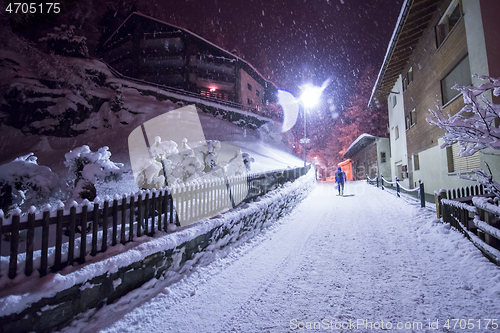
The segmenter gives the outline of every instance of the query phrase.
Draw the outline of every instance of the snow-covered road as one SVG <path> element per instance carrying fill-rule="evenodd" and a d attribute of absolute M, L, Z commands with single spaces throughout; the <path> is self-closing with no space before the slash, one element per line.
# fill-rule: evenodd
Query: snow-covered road
<path fill-rule="evenodd" d="M 345 197 L 336 196 L 333 183 L 320 183 L 315 189 L 293 212 L 262 234 L 245 244 L 232 249 L 228 255 L 202 267 L 197 267 L 191 275 L 167 288 L 163 287 L 146 302 L 138 305 L 131 301 L 127 304 L 116 304 L 115 309 L 121 318 L 116 321 L 104 307 L 94 317 L 95 323 L 85 326 L 81 331 L 126 332 L 264 332 L 313 331 L 377 332 L 384 330 L 403 332 L 500 332 L 500 269 L 484 258 L 476 248 L 459 233 L 436 221 L 434 213 L 363 182 L 348 182 Z"/>

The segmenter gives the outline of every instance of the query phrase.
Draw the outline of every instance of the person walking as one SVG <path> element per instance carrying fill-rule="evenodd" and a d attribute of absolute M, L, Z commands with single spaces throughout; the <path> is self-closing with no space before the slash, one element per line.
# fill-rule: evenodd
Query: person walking
<path fill-rule="evenodd" d="M 342 195 L 343 197 L 344 188 L 344 184 L 346 180 L 346 175 L 344 171 L 343 172 L 341 167 L 338 167 L 338 169 L 336 173 L 335 174 L 335 180 L 338 185 L 339 196 Z"/>

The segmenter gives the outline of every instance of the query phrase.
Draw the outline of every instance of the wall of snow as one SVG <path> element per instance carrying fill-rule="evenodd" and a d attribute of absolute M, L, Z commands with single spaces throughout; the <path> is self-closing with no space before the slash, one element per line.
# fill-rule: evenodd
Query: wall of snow
<path fill-rule="evenodd" d="M 179 279 L 188 274 L 193 266 L 207 264 L 218 254 L 225 254 L 227 250 L 244 242 L 258 234 L 283 216 L 289 214 L 295 206 L 305 198 L 315 185 L 314 168 L 308 174 L 291 183 L 287 183 L 278 189 L 258 198 L 254 202 L 242 204 L 235 209 L 209 220 L 202 221 L 178 231 L 144 243 L 120 255 L 112 256 L 101 261 L 87 265 L 73 272 L 62 275 L 58 273 L 38 284 L 43 286 L 24 294 L 11 295 L 0 299 L 0 332 L 43 332 L 61 328 L 70 322 L 77 315 L 113 302 L 133 290 L 144 286 L 148 287 L 158 281 L 169 279 L 175 282 L 175 276 Z"/>

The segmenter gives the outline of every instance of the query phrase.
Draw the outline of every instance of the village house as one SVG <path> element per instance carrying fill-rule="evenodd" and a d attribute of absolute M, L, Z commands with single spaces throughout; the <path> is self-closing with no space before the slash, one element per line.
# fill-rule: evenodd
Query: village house
<path fill-rule="evenodd" d="M 153 83 L 180 89 L 207 97 L 235 103 L 241 108 L 258 113 L 269 102 L 274 101 L 276 94 L 276 87 L 261 74 L 250 64 L 236 55 L 187 30 L 134 11 L 103 45 L 103 59 L 118 72 L 125 76 Z"/>
<path fill-rule="evenodd" d="M 434 191 L 443 188 L 452 188 L 471 185 L 471 181 L 460 178 L 457 173 L 471 173 L 474 168 L 485 168 L 486 161 L 492 169 L 494 179 L 500 179 L 500 158 L 480 153 L 467 157 L 459 156 L 460 147 L 456 145 L 442 150 L 444 130 L 430 124 L 425 120 L 430 116 L 429 109 L 441 108 L 444 114 L 452 115 L 456 113 L 465 105 L 460 92 L 452 88 L 456 84 L 464 85 L 479 84 L 482 80 L 471 75 L 500 77 L 500 20 L 496 17 L 500 10 L 500 0 L 405 0 L 370 100 L 370 105 L 387 102 L 389 115 L 392 179 L 399 177 L 403 186 L 414 188 L 418 186 L 418 179 L 425 183 L 426 194 L 431 198 Z M 489 96 L 496 103 L 500 103 L 495 97 Z"/>
<path fill-rule="evenodd" d="M 389 138 L 376 137 L 365 133 L 358 137 L 348 148 L 343 155 L 346 160 L 339 164 L 343 170 L 346 169 L 352 170 L 352 180 L 365 180 L 367 176 L 372 179 L 382 175 L 386 177 L 390 177 L 391 173 L 390 155 Z"/>

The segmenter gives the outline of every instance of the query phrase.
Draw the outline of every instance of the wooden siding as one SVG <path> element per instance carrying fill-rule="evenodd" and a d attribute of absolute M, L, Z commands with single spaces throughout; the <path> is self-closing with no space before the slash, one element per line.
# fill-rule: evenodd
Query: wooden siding
<path fill-rule="evenodd" d="M 351 158 L 353 168 L 353 172 L 354 180 L 362 180 L 366 179 L 366 175 L 373 179 L 373 178 L 377 177 L 378 172 L 377 159 L 377 145 L 375 141 L 362 149 L 353 156 Z M 390 158 L 387 155 L 386 158 Z"/>
<path fill-rule="evenodd" d="M 241 98 L 240 103 L 252 109 L 254 108 L 260 111 L 263 106 L 262 100 L 264 93 L 264 87 L 260 84 L 247 73 L 242 69 L 240 75 L 241 81 L 240 94 Z M 252 89 L 250 90 L 247 85 L 251 85 Z M 249 99 L 251 102 L 251 104 L 248 103 Z M 257 90 L 259 95 L 257 97 Z"/>
<path fill-rule="evenodd" d="M 429 115 L 428 109 L 436 109 L 436 105 L 442 106 L 441 81 L 467 54 L 467 44 L 466 40 L 464 18 L 462 17 L 443 43 L 437 48 L 434 28 L 439 21 L 449 1 L 441 3 L 440 10 L 436 11 L 432 20 L 421 39 L 402 74 L 404 78 L 409 68 L 413 67 L 413 80 L 403 95 L 404 100 L 405 118 L 414 108 L 416 112 L 416 123 L 406 131 L 408 151 L 409 156 L 413 155 L 437 145 L 439 137 L 444 136 L 444 131 L 437 127 L 427 123 L 426 119 Z M 446 113 L 453 114 L 459 111 L 463 105 L 463 100 L 460 95 L 443 108 Z"/>

